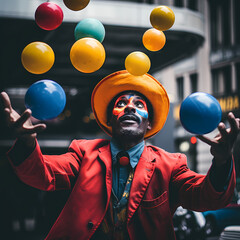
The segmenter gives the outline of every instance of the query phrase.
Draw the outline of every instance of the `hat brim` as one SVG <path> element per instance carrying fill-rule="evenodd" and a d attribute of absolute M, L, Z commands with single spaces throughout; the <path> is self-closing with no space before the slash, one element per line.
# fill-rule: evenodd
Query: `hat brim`
<path fill-rule="evenodd" d="M 114 97 L 120 93 L 126 91 L 136 91 L 140 93 L 146 97 L 152 105 L 153 111 L 153 117 L 151 123 L 151 129 L 147 131 L 144 138 L 146 139 L 152 137 L 161 130 L 165 123 L 168 115 L 169 109 L 169 99 L 166 91 L 162 85 L 152 76 L 149 74 L 145 74 L 141 76 L 136 76 L 132 75 L 125 70 L 123 70 L 111 74 L 102 79 L 95 87 L 92 93 L 91 102 L 93 112 L 96 120 L 98 124 L 108 135 L 112 136 L 112 127 L 107 125 L 107 109 L 109 104 Z"/>

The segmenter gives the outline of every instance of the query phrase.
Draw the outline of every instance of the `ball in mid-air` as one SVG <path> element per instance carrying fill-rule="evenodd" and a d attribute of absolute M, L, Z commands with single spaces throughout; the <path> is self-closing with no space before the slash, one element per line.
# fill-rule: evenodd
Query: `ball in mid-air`
<path fill-rule="evenodd" d="M 90 0 L 63 0 L 64 3 L 66 7 L 70 9 L 70 10 L 77 11 L 84 9 L 88 4 L 89 4 Z"/>
<path fill-rule="evenodd" d="M 162 6 L 158 6 L 153 9 L 150 15 L 150 21 L 152 26 L 157 29 L 161 31 L 163 31 L 167 30 L 171 28 L 175 21 L 175 15 L 171 8 L 168 7 L 168 6 L 160 5 Z"/>
<path fill-rule="evenodd" d="M 59 27 L 61 24 L 63 20 L 63 12 L 61 8 L 56 4 L 52 2 L 45 2 L 38 6 L 38 7 L 35 12 L 35 21 L 39 27 L 45 30 L 53 30 Z"/>
<path fill-rule="evenodd" d="M 85 37 L 87 38 L 82 38 L 75 42 L 71 48 L 70 53 L 70 59 L 73 66 L 79 71 L 85 73 L 91 73 L 96 71 L 100 69 L 104 63 L 106 54 L 103 45 L 97 40 L 93 38 Z"/>
<path fill-rule="evenodd" d="M 161 50 L 164 46 L 166 42 L 166 38 L 164 33 L 161 31 L 154 28 L 152 28 L 145 31 L 145 33 L 143 35 L 142 40 L 144 47 L 150 51 L 157 51 Z"/>
<path fill-rule="evenodd" d="M 42 74 L 50 70 L 54 63 L 55 59 L 55 55 L 51 47 L 47 44 L 43 42 L 33 42 L 29 44 L 23 49 L 21 56 L 21 62 L 25 69 L 31 73 L 36 74 Z"/>
<path fill-rule="evenodd" d="M 127 71 L 131 74 L 136 76 L 140 76 L 143 75 L 149 71 L 151 64 L 149 57 L 144 53 L 139 51 L 134 51 L 127 56 L 125 60 L 125 67 Z"/>
<path fill-rule="evenodd" d="M 31 85 L 27 91 L 25 95 L 25 106 L 30 109 L 31 109 L 33 117 L 40 120 L 49 120 L 57 117 L 64 109 L 66 102 L 66 96 L 64 91 L 62 87 L 57 83 L 51 80 L 40 80 Z"/>
<path fill-rule="evenodd" d="M 209 94 L 202 92 L 197 92 L 188 96 L 182 103 L 180 109 L 180 120 L 184 128 L 191 133 L 201 135 L 209 133 L 215 129 L 221 121 L 222 113 L 221 107 L 219 103 L 216 98 Z"/>
<path fill-rule="evenodd" d="M 105 35 L 105 29 L 102 23 L 98 20 L 94 18 L 86 18 L 82 20 L 76 25 L 74 32 L 75 40 L 78 40 L 85 37 L 90 37 L 94 38 L 100 42 L 102 43 L 104 39 Z"/>

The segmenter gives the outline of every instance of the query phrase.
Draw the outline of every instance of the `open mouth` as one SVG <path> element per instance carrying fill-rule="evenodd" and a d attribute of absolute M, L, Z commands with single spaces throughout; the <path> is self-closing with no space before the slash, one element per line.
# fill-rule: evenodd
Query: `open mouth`
<path fill-rule="evenodd" d="M 135 122 L 139 123 L 140 121 L 140 120 L 136 115 L 130 114 L 125 114 L 124 116 L 120 117 L 119 121 L 122 122 L 127 122 L 132 123 L 130 122 Z"/>

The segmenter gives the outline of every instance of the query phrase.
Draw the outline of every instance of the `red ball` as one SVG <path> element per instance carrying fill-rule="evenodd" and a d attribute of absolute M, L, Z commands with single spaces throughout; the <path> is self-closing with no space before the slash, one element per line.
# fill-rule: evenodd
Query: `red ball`
<path fill-rule="evenodd" d="M 61 8 L 56 4 L 51 2 L 45 2 L 38 6 L 38 7 L 35 12 L 35 20 L 38 26 L 43 29 L 46 30 L 53 30 L 60 26 L 63 20 L 63 12 Z"/>

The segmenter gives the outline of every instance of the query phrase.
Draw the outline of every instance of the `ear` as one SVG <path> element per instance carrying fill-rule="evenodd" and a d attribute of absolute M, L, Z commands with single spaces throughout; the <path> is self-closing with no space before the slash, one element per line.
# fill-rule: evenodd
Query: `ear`
<path fill-rule="evenodd" d="M 151 130 L 152 128 L 151 122 L 149 120 L 148 123 L 147 130 Z"/>

